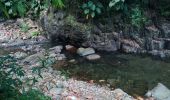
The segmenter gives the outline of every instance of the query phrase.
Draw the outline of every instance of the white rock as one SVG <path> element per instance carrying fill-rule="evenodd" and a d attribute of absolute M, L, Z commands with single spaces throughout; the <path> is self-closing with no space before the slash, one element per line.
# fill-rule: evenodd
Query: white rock
<path fill-rule="evenodd" d="M 134 100 L 134 98 L 130 96 L 126 93 L 120 89 L 115 89 L 113 92 L 115 96 L 115 99 L 118 100 Z"/>
<path fill-rule="evenodd" d="M 21 59 L 26 57 L 28 55 L 26 53 L 22 52 L 16 52 L 13 56 L 18 59 Z"/>
<path fill-rule="evenodd" d="M 77 97 L 73 96 L 68 96 L 67 95 L 66 100 L 78 100 Z"/>
<path fill-rule="evenodd" d="M 146 94 L 147 97 L 153 97 L 157 99 L 158 100 L 162 100 L 166 99 L 170 97 L 170 90 L 165 86 L 161 83 L 158 83 L 158 85 L 150 91 L 149 90 Z"/>
<path fill-rule="evenodd" d="M 92 54 L 96 53 L 94 52 L 96 51 L 92 48 L 80 48 L 77 50 L 77 54 L 81 55 L 79 56 L 84 56 Z"/>
<path fill-rule="evenodd" d="M 97 54 L 94 54 L 86 56 L 86 59 L 89 60 L 96 60 L 101 58 L 101 56 Z"/>
<path fill-rule="evenodd" d="M 53 88 L 50 90 L 50 94 L 54 95 L 58 95 L 62 93 L 63 92 L 63 88 Z"/>

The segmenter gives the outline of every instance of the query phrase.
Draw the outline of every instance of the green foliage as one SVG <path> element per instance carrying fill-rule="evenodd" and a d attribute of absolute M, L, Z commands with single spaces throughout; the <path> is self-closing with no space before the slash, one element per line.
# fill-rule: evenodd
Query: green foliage
<path fill-rule="evenodd" d="M 169 0 L 162 0 L 164 1 L 159 4 L 160 5 L 159 10 L 160 8 L 160 14 L 165 17 L 170 17 L 170 4 L 169 6 L 170 2 Z"/>
<path fill-rule="evenodd" d="M 85 16 L 86 16 L 86 19 L 93 18 L 98 14 L 101 14 L 102 10 L 101 12 L 103 6 L 102 5 L 100 2 L 94 3 L 93 1 L 89 1 L 86 3 L 84 3 L 81 7 Z"/>
<path fill-rule="evenodd" d="M 28 24 L 24 23 L 23 22 L 20 26 L 21 31 L 26 33 L 27 31 L 28 33 L 29 28 Z"/>
<path fill-rule="evenodd" d="M 139 7 L 138 5 L 137 7 L 133 8 L 132 7 L 131 14 L 131 18 L 130 16 L 131 20 L 131 24 L 136 27 L 140 29 L 141 28 L 144 26 L 147 21 L 147 19 L 144 15 L 143 12 Z"/>
<path fill-rule="evenodd" d="M 44 68 L 46 68 L 50 67 L 53 63 L 54 65 L 55 59 L 56 58 L 47 56 L 43 58 L 39 58 L 39 60 L 40 66 L 34 67 L 32 68 L 32 72 L 38 74 L 40 78 L 41 77 L 42 78 L 41 74 L 41 70 Z M 48 55 L 48 54 L 47 53 L 47 55 Z"/>
<path fill-rule="evenodd" d="M 41 11 L 42 11 L 48 8 L 50 3 L 49 0 L 32 0 L 29 2 L 30 8 L 30 13 L 31 13 L 33 17 L 39 17 Z"/>
<path fill-rule="evenodd" d="M 63 0 L 29 0 L 31 1 L 27 0 L 1 0 L 0 3 L 0 9 L 2 13 L 3 11 L 3 15 L 8 18 L 17 17 L 23 17 L 27 14 L 28 10 L 32 15 L 34 17 L 39 17 L 41 11 L 45 10 L 46 9 L 52 5 L 53 7 L 58 8 L 62 8 L 64 7 L 64 3 Z"/>
<path fill-rule="evenodd" d="M 7 18 L 18 16 L 19 16 L 23 17 L 26 13 L 27 9 L 27 5 L 25 4 L 27 4 L 26 0 L 1 0 L 0 3 L 0 9 Z"/>
<path fill-rule="evenodd" d="M 43 94 L 38 91 L 36 91 L 30 88 L 30 90 L 26 92 L 27 91 L 22 90 L 23 93 L 22 94 L 20 90 L 22 89 L 23 84 L 24 84 L 22 79 L 25 75 L 25 71 L 17 64 L 17 60 L 14 58 L 10 56 L 3 56 L 1 57 L 0 58 L 0 94 L 1 98 L 0 99 L 5 100 L 50 100 L 50 98 L 43 95 Z M 35 78 L 32 79 L 33 83 L 34 85 L 36 81 L 36 79 Z"/>
<path fill-rule="evenodd" d="M 22 84 L 22 80 L 19 80 L 21 79 L 17 77 L 22 77 L 24 76 L 24 72 L 21 67 L 20 67 L 16 64 L 16 60 L 10 56 L 6 56 L 4 57 L 0 57 L 0 89 L 5 95 L 9 93 L 7 92 L 11 90 L 11 89 L 15 91 L 19 89 L 20 88 Z"/>
<path fill-rule="evenodd" d="M 31 32 L 31 37 L 36 37 L 41 33 L 37 31 L 36 31 L 35 32 Z"/>
<path fill-rule="evenodd" d="M 109 7 L 112 8 L 113 8 L 118 11 L 119 10 L 120 10 L 124 8 L 124 4 L 125 0 L 111 0 L 109 4 Z"/>
<path fill-rule="evenodd" d="M 52 7 L 53 6 L 56 8 L 61 8 L 65 7 L 64 2 L 63 0 L 51 0 Z"/>
<path fill-rule="evenodd" d="M 70 15 L 67 17 L 66 16 L 65 23 L 70 26 L 83 32 L 87 32 L 92 29 L 92 25 L 88 24 L 83 24 L 79 22 L 77 22 L 76 18 L 74 16 Z"/>

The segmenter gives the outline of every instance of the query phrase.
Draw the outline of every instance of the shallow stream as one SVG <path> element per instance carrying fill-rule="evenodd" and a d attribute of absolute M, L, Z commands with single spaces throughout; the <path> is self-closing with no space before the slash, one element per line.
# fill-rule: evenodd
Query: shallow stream
<path fill-rule="evenodd" d="M 76 62 L 73 64 L 68 64 L 68 66 L 60 68 L 60 69 L 64 74 L 77 79 L 96 83 L 102 85 L 107 85 L 112 89 L 116 88 L 120 88 L 131 95 L 136 96 L 144 96 L 144 94 L 149 90 L 147 89 L 151 89 L 159 83 L 159 82 L 162 83 L 169 88 L 170 88 L 170 61 L 169 63 L 167 58 L 165 62 L 165 60 L 162 60 L 158 58 L 153 58 L 147 55 L 135 55 L 131 54 L 113 53 L 98 53 L 101 55 L 101 59 L 96 61 L 88 61 L 81 57 L 77 56 L 70 56 L 69 60 L 70 59 L 75 59 Z"/>
<path fill-rule="evenodd" d="M 95 83 L 101 85 L 106 85 L 110 87 L 111 89 L 120 88 L 129 94 L 135 96 L 144 96 L 144 94 L 149 90 L 147 89 L 151 89 L 156 86 L 158 82 L 162 83 L 169 88 L 170 88 L 170 59 L 164 60 L 162 60 L 158 58 L 154 58 L 147 55 L 136 55 L 132 54 L 112 53 L 98 52 L 99 55 L 101 55 L 101 59 L 94 61 L 88 61 L 84 58 L 79 56 L 76 54 L 70 54 L 65 52 L 63 53 L 66 53 L 67 61 L 72 60 L 70 59 L 75 59 L 75 62 L 69 63 L 64 67 L 61 67 L 57 69 L 61 70 L 63 75 L 74 78 L 80 80 L 86 81 L 91 83 Z M 9 52 L 13 52 L 20 51 L 17 49 L 12 49 L 14 50 L 8 49 L 0 49 L 0 55 L 8 54 Z"/>

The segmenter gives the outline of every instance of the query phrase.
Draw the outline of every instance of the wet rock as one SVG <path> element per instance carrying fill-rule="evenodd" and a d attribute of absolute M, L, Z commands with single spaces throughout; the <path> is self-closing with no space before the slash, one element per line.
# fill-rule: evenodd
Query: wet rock
<path fill-rule="evenodd" d="M 141 48 L 139 44 L 134 41 L 126 39 L 122 40 L 121 39 L 122 46 L 121 50 L 124 52 L 129 53 L 137 53 Z"/>
<path fill-rule="evenodd" d="M 13 54 L 14 57 L 18 59 L 21 59 L 26 57 L 27 55 L 27 53 L 21 52 L 17 52 Z"/>
<path fill-rule="evenodd" d="M 101 58 L 101 56 L 97 54 L 94 54 L 86 56 L 86 59 L 91 61 L 92 60 L 96 60 Z"/>
<path fill-rule="evenodd" d="M 53 47 L 49 49 L 50 51 L 50 53 L 57 53 L 55 54 L 60 53 L 61 53 L 61 52 L 63 48 L 63 46 L 57 46 Z"/>
<path fill-rule="evenodd" d="M 59 11 L 54 14 L 52 15 L 54 16 L 48 16 L 48 14 L 43 14 L 45 15 L 41 16 L 41 25 L 44 31 L 47 31 L 45 32 L 49 33 L 50 36 L 57 35 L 58 35 L 57 31 L 60 29 L 58 28 L 64 25 L 64 19 L 63 21 L 65 14 L 63 11 Z"/>
<path fill-rule="evenodd" d="M 36 37 L 37 41 L 42 41 L 40 42 L 44 41 L 47 41 L 47 38 L 43 36 L 38 36 Z"/>
<path fill-rule="evenodd" d="M 169 38 L 170 36 L 170 22 L 166 21 L 162 21 L 161 23 L 160 21 L 160 28 L 164 34 L 165 39 L 166 38 Z"/>
<path fill-rule="evenodd" d="M 55 58 L 57 60 L 62 61 L 60 60 L 65 60 L 66 58 L 65 54 L 57 54 Z"/>
<path fill-rule="evenodd" d="M 67 62 L 71 63 L 76 63 L 76 60 L 74 59 L 72 59 Z"/>
<path fill-rule="evenodd" d="M 170 56 L 170 50 L 151 50 L 153 51 L 149 51 L 148 53 L 154 56 L 157 56 L 163 58 L 169 58 Z"/>
<path fill-rule="evenodd" d="M 126 53 L 137 53 L 138 49 L 138 48 L 133 47 L 126 45 L 122 45 L 122 51 Z"/>
<path fill-rule="evenodd" d="M 92 34 L 90 38 L 87 42 L 86 45 L 87 45 L 94 48 L 98 50 L 106 51 L 110 52 L 111 51 L 117 51 L 120 47 L 120 42 L 119 40 L 118 33 L 114 32 L 112 33 L 104 33 L 96 34 Z"/>
<path fill-rule="evenodd" d="M 130 96 L 126 93 L 120 89 L 115 89 L 113 92 L 115 96 L 115 99 L 118 100 L 134 100 L 134 98 Z"/>
<path fill-rule="evenodd" d="M 66 45 L 65 48 L 68 52 L 72 53 L 76 53 L 77 49 L 77 48 L 71 45 Z"/>
<path fill-rule="evenodd" d="M 37 53 L 32 55 L 31 55 L 27 57 L 20 62 L 24 63 L 28 63 L 32 65 L 33 65 L 40 61 L 40 58 L 44 58 L 45 57 L 43 53 Z"/>
<path fill-rule="evenodd" d="M 146 27 L 146 31 L 147 33 L 145 34 L 150 35 L 150 37 L 154 38 L 158 38 L 161 32 L 160 31 L 155 25 L 150 26 Z"/>
<path fill-rule="evenodd" d="M 153 97 L 157 99 L 158 100 L 169 100 L 166 98 L 170 98 L 170 90 L 165 86 L 161 83 L 157 83 L 159 84 L 154 88 L 146 93 L 146 96 L 149 97 Z"/>
<path fill-rule="evenodd" d="M 96 51 L 92 48 L 78 48 L 77 53 L 78 54 L 81 56 L 85 56 L 88 55 L 96 53 L 94 52 Z"/>
<path fill-rule="evenodd" d="M 44 51 L 46 50 L 39 45 L 27 45 L 25 46 L 20 47 L 22 50 L 27 51 L 34 51 L 37 52 Z"/>
<path fill-rule="evenodd" d="M 164 41 L 162 40 L 163 41 L 159 40 L 161 41 L 157 40 L 152 40 L 151 45 L 151 50 L 163 50 L 164 48 Z"/>

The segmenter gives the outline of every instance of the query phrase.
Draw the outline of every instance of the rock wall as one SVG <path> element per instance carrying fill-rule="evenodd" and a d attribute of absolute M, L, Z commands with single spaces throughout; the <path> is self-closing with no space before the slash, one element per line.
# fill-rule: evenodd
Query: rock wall
<path fill-rule="evenodd" d="M 53 42 L 60 41 L 71 44 L 77 46 L 91 47 L 97 49 L 97 50 L 110 51 L 117 51 L 119 50 L 128 53 L 149 53 L 153 55 L 157 55 L 161 56 L 159 54 L 155 54 L 155 51 L 164 53 L 164 51 L 168 52 L 170 49 L 170 38 L 169 40 L 170 34 L 170 22 L 165 20 L 161 21 L 160 21 L 159 25 L 156 25 L 152 24 L 146 27 L 145 28 L 142 34 L 142 36 L 138 35 L 133 35 L 128 37 L 123 35 L 125 33 L 118 32 L 120 33 L 114 32 L 103 32 L 99 26 L 86 23 L 81 23 L 76 21 L 76 17 L 75 19 L 74 16 L 68 15 L 61 11 L 57 11 L 56 13 L 51 14 L 47 14 L 43 17 L 41 19 L 41 24 L 44 30 L 47 34 L 47 35 Z"/>

